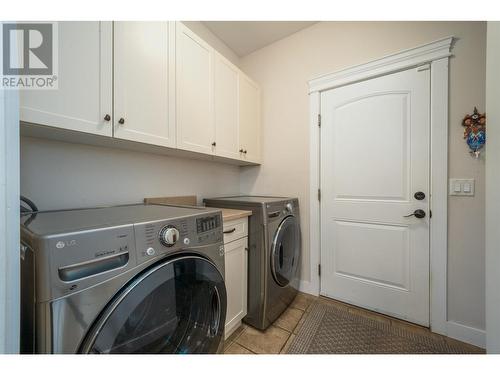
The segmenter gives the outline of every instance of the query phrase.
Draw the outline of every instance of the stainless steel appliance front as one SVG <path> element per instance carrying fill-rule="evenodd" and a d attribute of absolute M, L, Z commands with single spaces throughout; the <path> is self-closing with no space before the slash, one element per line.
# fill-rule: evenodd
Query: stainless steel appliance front
<path fill-rule="evenodd" d="M 262 196 L 236 196 L 207 199 L 203 200 L 208 207 L 235 208 L 251 210 L 252 214 L 249 219 L 248 286 L 248 312 L 243 321 L 259 329 L 265 329 L 276 320 L 295 298 L 299 285 L 299 275 L 301 251 L 300 218 L 298 199 L 294 198 Z"/>
<path fill-rule="evenodd" d="M 23 352 L 50 353 L 213 353 L 221 349 L 226 309 L 226 295 L 224 283 L 224 254 L 220 211 L 168 206 L 139 205 L 35 213 L 22 216 L 22 243 L 27 249 L 22 261 L 23 307 L 22 348 Z"/>

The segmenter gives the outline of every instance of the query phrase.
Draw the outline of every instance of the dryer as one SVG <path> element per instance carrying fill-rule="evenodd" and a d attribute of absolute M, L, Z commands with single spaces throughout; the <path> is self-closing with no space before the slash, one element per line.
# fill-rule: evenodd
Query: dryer
<path fill-rule="evenodd" d="M 21 352 L 28 353 L 213 353 L 222 350 L 226 309 L 226 292 L 224 282 L 224 255 L 221 210 L 138 204 L 112 207 L 28 213 L 22 216 L 21 225 L 22 303 Z"/>
<path fill-rule="evenodd" d="M 249 219 L 248 286 L 248 311 L 244 321 L 257 328 L 263 330 L 273 323 L 290 304 L 298 293 L 301 249 L 300 216 L 298 198 L 262 196 L 234 196 L 218 198 L 204 199 L 205 204 L 210 207 L 231 208 L 251 210 L 252 214 Z"/>

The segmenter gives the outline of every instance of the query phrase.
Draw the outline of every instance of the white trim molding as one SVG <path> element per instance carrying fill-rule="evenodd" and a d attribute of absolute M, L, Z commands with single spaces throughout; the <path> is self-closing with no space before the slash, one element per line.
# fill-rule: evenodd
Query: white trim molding
<path fill-rule="evenodd" d="M 447 321 L 447 336 L 482 348 L 486 348 L 486 331 L 468 326 L 452 321 Z"/>
<path fill-rule="evenodd" d="M 430 222 L 430 324 L 432 331 L 442 334 L 446 334 L 447 309 L 447 277 L 448 247 L 447 242 L 448 222 L 448 95 L 449 57 L 436 60 L 431 63 L 431 144 L 430 187 L 431 191 L 430 198 L 430 208 L 432 215 Z"/>
<path fill-rule="evenodd" d="M 448 66 L 455 38 L 451 36 L 424 45 L 387 56 L 377 60 L 329 74 L 324 75 L 309 81 L 310 113 L 310 198 L 310 242 L 311 278 L 309 282 L 302 282 L 301 287 L 308 293 L 319 295 L 320 289 L 320 279 L 317 268 L 320 263 L 320 203 L 317 198 L 321 180 L 320 171 L 320 133 L 318 125 L 318 117 L 321 112 L 321 92 L 327 90 L 365 80 L 428 64 L 431 70 L 431 111 L 430 118 L 431 130 L 430 207 L 432 214 L 430 225 L 430 327 L 433 332 L 448 335 L 448 331 L 467 342 L 465 334 L 459 334 L 457 326 L 447 321 L 447 215 L 448 143 Z M 475 337 L 474 342 L 479 343 L 478 335 L 470 335 Z"/>
<path fill-rule="evenodd" d="M 19 223 L 19 120 L 19 113 L 18 92 L 13 90 L 0 90 L 0 214 L 0 353 L 14 354 L 19 352 L 20 293 L 20 266 L 19 243 L 20 232 Z"/>
<path fill-rule="evenodd" d="M 450 57 L 453 43 L 455 37 L 450 36 L 433 42 L 397 53 L 363 64 L 352 67 L 333 73 L 322 75 L 309 81 L 309 93 L 326 90 L 364 80 L 425 64 L 441 59 Z"/>
<path fill-rule="evenodd" d="M 320 113 L 320 101 L 321 97 L 319 92 L 314 92 L 309 95 L 310 109 L 310 124 L 311 124 L 309 137 L 310 139 L 310 170 L 309 183 L 310 195 L 309 200 L 310 212 L 309 231 L 310 235 L 309 244 L 310 261 L 311 269 L 310 276 L 311 280 L 308 284 L 308 293 L 315 295 L 319 295 L 320 287 L 320 279 L 318 271 L 318 267 L 320 263 L 320 203 L 318 197 L 318 193 L 320 185 L 320 175 L 319 171 L 320 161 L 320 129 L 318 126 L 318 121 Z M 300 291 L 307 292 L 302 287 L 302 282 Z"/>

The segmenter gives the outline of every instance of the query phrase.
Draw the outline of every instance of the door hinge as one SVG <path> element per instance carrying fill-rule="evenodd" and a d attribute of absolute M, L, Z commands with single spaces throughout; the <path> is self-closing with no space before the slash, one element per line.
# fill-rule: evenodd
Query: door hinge
<path fill-rule="evenodd" d="M 318 114 L 318 127 L 321 127 L 321 114 Z"/>
<path fill-rule="evenodd" d="M 318 275 L 321 276 L 321 266 L 322 265 L 318 264 Z"/>
<path fill-rule="evenodd" d="M 318 195 L 318 201 L 321 201 L 321 191 L 319 188 L 317 193 Z"/>
<path fill-rule="evenodd" d="M 429 217 L 432 218 L 432 210 L 429 210 Z"/>

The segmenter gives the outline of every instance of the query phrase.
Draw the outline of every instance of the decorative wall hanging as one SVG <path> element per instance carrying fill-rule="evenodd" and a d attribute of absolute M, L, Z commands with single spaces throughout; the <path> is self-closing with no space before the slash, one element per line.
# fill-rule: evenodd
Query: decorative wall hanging
<path fill-rule="evenodd" d="M 464 138 L 470 149 L 472 150 L 469 152 L 477 158 L 480 156 L 480 151 L 483 147 L 486 141 L 486 115 L 478 113 L 477 107 L 474 107 L 474 111 L 472 115 L 467 114 L 463 120 L 461 125 L 465 127 L 464 134 Z"/>

